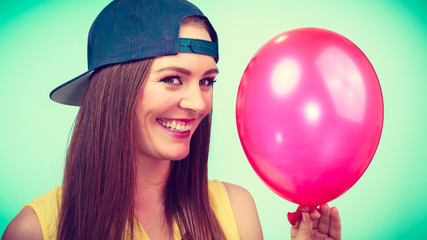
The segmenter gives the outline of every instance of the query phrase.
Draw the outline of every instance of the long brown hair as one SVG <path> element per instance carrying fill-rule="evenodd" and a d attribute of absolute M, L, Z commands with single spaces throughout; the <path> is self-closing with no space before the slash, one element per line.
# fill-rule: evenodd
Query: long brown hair
<path fill-rule="evenodd" d="M 136 127 L 134 120 L 135 106 L 143 82 L 148 75 L 153 59 L 147 59 L 134 62 L 122 63 L 106 67 L 94 73 L 83 98 L 79 112 L 76 118 L 74 129 L 67 154 L 63 183 L 62 203 L 59 214 L 58 239 L 122 239 L 126 237 L 133 238 L 133 233 L 135 222 L 134 209 L 135 177 L 135 140 L 133 134 Z M 172 162 L 171 172 L 164 190 L 165 213 L 167 222 L 171 230 L 173 222 L 177 223 L 181 233 L 185 239 L 225 239 L 224 234 L 209 204 L 208 191 L 207 168 L 211 120 L 211 113 L 202 120 L 190 141 L 190 153 L 184 160 Z M 192 18 L 191 22 L 198 22 L 197 18 Z M 210 26 L 204 25 L 208 30 Z"/>

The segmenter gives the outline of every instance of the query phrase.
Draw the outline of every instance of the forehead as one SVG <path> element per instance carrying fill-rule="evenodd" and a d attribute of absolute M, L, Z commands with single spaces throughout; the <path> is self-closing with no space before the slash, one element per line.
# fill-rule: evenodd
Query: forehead
<path fill-rule="evenodd" d="M 186 69 L 191 72 L 195 74 L 203 73 L 208 70 L 217 69 L 217 66 L 215 60 L 212 56 L 194 53 L 178 53 L 180 54 L 166 56 L 156 57 L 153 62 L 151 69 L 151 73 L 156 72 L 160 70 L 160 69 L 172 67 Z"/>

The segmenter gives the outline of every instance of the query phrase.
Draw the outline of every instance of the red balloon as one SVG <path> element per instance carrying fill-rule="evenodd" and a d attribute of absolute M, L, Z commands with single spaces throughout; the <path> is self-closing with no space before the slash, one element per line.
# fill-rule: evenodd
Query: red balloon
<path fill-rule="evenodd" d="M 359 48 L 348 39 L 332 31 L 314 28 L 303 28 L 285 32 L 268 41 L 255 55 L 249 63 L 242 77 L 238 92 L 236 108 L 236 117 L 239 136 L 246 155 L 252 167 L 267 186 L 280 196 L 297 204 L 314 207 L 337 198 L 353 186 L 369 166 L 379 143 L 383 124 L 383 100 L 379 82 L 371 63 Z"/>

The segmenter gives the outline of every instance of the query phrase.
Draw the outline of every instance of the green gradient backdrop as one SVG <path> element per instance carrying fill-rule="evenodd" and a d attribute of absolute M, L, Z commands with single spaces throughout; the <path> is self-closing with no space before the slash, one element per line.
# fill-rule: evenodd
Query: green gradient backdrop
<path fill-rule="evenodd" d="M 355 42 L 367 55 L 377 72 L 382 86 L 385 106 L 385 123 L 381 142 L 371 165 L 356 185 L 341 197 L 331 203 L 339 208 L 343 221 L 343 239 L 418 239 L 427 238 L 427 206 L 425 202 L 427 195 L 425 175 L 427 174 L 426 118 L 427 89 L 426 74 L 427 4 L 422 1 L 332 1 L 299 1 L 267 0 L 254 2 L 245 0 L 193 0 L 210 18 L 219 34 L 221 60 L 219 64 L 221 73 L 215 87 L 213 135 L 210 163 L 210 177 L 242 185 L 251 191 L 257 204 L 265 239 L 288 239 L 289 225 L 286 219 L 286 212 L 294 210 L 296 205 L 285 201 L 269 191 L 258 178 L 250 167 L 241 148 L 235 124 L 235 101 L 240 78 L 248 62 L 258 48 L 270 38 L 284 31 L 299 27 L 322 27 L 338 32 Z M 58 105 L 50 101 L 48 95 L 53 88 L 86 70 L 86 40 L 89 27 L 96 15 L 110 1 L 106 0 L 76 0 L 70 1 L 48 0 L 1 0 L 0 5 L 0 134 L 0 233 L 4 231 L 8 223 L 20 210 L 22 206 L 61 183 L 64 156 L 71 127 L 78 108 Z"/>

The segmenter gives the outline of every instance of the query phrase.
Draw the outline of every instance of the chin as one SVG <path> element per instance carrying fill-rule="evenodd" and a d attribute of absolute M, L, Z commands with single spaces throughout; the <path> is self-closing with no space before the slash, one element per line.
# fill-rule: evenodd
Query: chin
<path fill-rule="evenodd" d="M 172 157 L 172 161 L 180 161 L 184 159 L 188 156 L 188 154 L 184 154 L 184 155 L 177 156 L 173 158 Z"/>
<path fill-rule="evenodd" d="M 167 159 L 169 159 L 173 161 L 179 161 L 185 159 L 189 154 L 189 150 L 185 151 L 183 151 L 179 153 L 175 152 L 176 153 L 168 157 Z"/>

